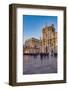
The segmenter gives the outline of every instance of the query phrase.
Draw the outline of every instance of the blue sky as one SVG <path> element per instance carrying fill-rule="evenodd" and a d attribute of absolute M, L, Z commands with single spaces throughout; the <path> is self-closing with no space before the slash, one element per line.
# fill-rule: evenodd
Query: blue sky
<path fill-rule="evenodd" d="M 40 39 L 42 30 L 44 26 L 45 28 L 46 24 L 48 26 L 52 24 L 54 24 L 55 28 L 55 31 L 57 31 L 57 16 L 43 16 L 29 15 L 23 15 L 23 22 L 24 24 L 23 25 L 24 29 L 23 27 L 24 35 L 23 33 L 24 37 L 24 42 L 27 38 L 28 39 L 32 37 L 36 37 L 34 38 Z"/>

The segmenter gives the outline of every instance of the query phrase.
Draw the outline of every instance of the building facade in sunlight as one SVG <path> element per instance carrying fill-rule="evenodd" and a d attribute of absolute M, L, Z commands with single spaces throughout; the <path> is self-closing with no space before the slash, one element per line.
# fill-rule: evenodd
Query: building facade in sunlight
<path fill-rule="evenodd" d="M 53 53 L 57 53 L 57 32 L 55 32 L 55 28 L 53 24 L 51 26 L 47 26 L 42 29 L 42 39 L 41 37 L 42 43 L 41 41 L 42 45 L 41 48 L 41 52 L 46 53 L 52 54 Z"/>
<path fill-rule="evenodd" d="M 23 49 L 24 53 L 28 53 L 28 54 L 32 53 L 36 54 L 37 53 L 49 53 L 49 55 L 52 55 L 53 53 L 57 53 L 57 31 L 56 33 L 55 28 L 53 24 L 50 26 L 45 26 L 42 30 L 42 35 L 40 39 L 32 38 L 29 39 L 25 41 L 24 48 L 23 47 L 24 51 Z"/>
<path fill-rule="evenodd" d="M 35 38 L 31 38 L 25 41 L 24 49 L 24 53 L 35 53 L 33 54 L 38 53 L 39 53 L 40 44 L 40 40 L 39 40 Z"/>

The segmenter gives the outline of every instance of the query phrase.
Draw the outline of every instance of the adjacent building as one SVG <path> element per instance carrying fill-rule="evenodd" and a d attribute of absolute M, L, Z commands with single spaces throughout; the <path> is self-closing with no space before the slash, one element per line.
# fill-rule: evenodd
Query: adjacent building
<path fill-rule="evenodd" d="M 39 53 L 40 44 L 40 40 L 39 40 L 35 38 L 31 38 L 25 41 L 24 49 L 24 53 L 28 53 L 26 54 L 31 53 L 29 54 L 35 53 L 33 54 L 38 53 Z"/>

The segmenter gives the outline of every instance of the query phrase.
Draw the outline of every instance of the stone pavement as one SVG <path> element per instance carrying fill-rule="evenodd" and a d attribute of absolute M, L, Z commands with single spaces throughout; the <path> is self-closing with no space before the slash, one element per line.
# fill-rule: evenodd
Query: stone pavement
<path fill-rule="evenodd" d="M 40 55 L 35 56 L 31 55 L 33 56 L 29 55 L 24 55 L 23 62 L 23 73 L 24 75 L 31 74 L 44 74 L 48 73 L 46 74 L 51 73 L 57 73 L 57 57 L 52 56 L 48 56 L 50 57 L 44 56 L 40 57 Z"/>

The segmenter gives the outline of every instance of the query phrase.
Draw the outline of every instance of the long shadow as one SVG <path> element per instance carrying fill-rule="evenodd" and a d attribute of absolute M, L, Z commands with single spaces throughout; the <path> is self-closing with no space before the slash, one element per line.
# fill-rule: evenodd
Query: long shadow
<path fill-rule="evenodd" d="M 54 57 L 57 57 L 57 53 L 54 53 Z"/>
<path fill-rule="evenodd" d="M 40 57 L 41 63 L 42 65 L 45 55 L 41 53 L 40 53 Z"/>
<path fill-rule="evenodd" d="M 40 53 L 40 55 L 41 65 L 43 62 L 43 60 L 49 59 L 49 53 Z"/>
<path fill-rule="evenodd" d="M 33 56 L 35 60 L 37 58 L 38 54 L 35 54 Z"/>

